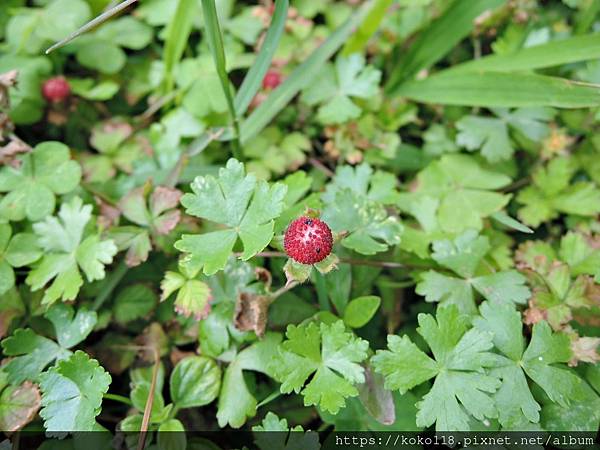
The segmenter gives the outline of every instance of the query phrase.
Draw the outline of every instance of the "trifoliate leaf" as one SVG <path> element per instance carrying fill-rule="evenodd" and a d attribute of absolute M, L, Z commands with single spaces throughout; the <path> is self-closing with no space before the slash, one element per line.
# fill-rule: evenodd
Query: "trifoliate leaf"
<path fill-rule="evenodd" d="M 357 396 L 359 392 L 355 385 L 364 382 L 364 368 L 359 364 L 367 358 L 368 342 L 356 337 L 351 332 L 346 332 L 342 321 L 338 321 L 330 325 L 311 323 L 299 326 L 289 325 L 286 332 L 287 340 L 283 342 L 273 363 L 274 377 L 282 383 L 281 393 L 297 392 L 303 394 L 305 406 L 316 405 L 334 414 L 345 405 L 345 398 Z M 306 381 L 314 373 L 311 381 L 305 385 Z"/>
<path fill-rule="evenodd" d="M 19 221 L 26 218 L 33 222 L 42 219 L 53 212 L 56 203 L 55 196 L 68 193 L 78 186 L 81 176 L 81 169 L 78 163 L 70 159 L 69 148 L 58 142 L 45 142 L 37 145 L 31 153 L 26 154 L 21 157 L 21 166 L 17 169 L 10 166 L 4 166 L 0 171 L 0 192 L 9 192 L 0 202 L 0 216 L 13 221 Z"/>
<path fill-rule="evenodd" d="M 426 220 L 430 227 L 435 225 L 445 232 L 460 233 L 470 228 L 478 230 L 483 228 L 483 219 L 500 210 L 509 202 L 510 196 L 491 191 L 504 187 L 510 183 L 510 178 L 503 174 L 486 169 L 477 163 L 475 159 L 466 155 L 450 154 L 443 156 L 437 161 L 431 163 L 417 175 L 415 189 L 411 192 L 403 192 L 399 194 L 398 206 L 421 221 Z M 432 219 L 436 219 L 437 224 L 432 223 Z"/>
<path fill-rule="evenodd" d="M 492 163 L 508 159 L 514 154 L 514 147 L 509 137 L 509 126 L 519 131 L 528 138 L 534 141 L 539 142 L 550 134 L 550 129 L 547 123 L 554 115 L 554 111 L 550 108 L 522 108 L 511 111 L 501 108 L 491 110 L 499 117 L 465 116 L 456 123 L 459 132 L 457 136 L 457 144 L 471 151 L 480 149 L 482 156 Z"/>
<path fill-rule="evenodd" d="M 217 396 L 219 392 L 221 381 L 221 370 L 214 360 L 203 356 L 189 356 L 179 361 L 171 374 L 169 385 L 171 400 L 175 403 L 175 407 L 182 408 L 188 408 L 202 406 L 211 403 Z"/>
<path fill-rule="evenodd" d="M 492 348 L 492 334 L 475 329 L 467 330 L 467 322 L 454 305 L 446 308 L 437 309 L 437 321 L 429 314 L 419 314 L 418 319 L 419 324 L 418 333 L 425 339 L 432 351 L 435 361 L 421 350 L 406 336 L 388 336 L 388 350 L 379 350 L 371 361 L 375 371 L 385 376 L 386 388 L 404 392 L 434 377 L 435 380 L 431 389 L 418 404 L 417 426 L 429 426 L 435 423 L 438 431 L 470 430 L 470 415 L 482 422 L 486 418 L 497 418 L 497 412 L 490 394 L 494 393 L 500 384 L 498 378 L 484 374 L 484 368 L 492 366 L 495 356 L 488 351 Z"/>
<path fill-rule="evenodd" d="M 421 280 L 417 286 L 416 291 L 419 295 L 424 295 L 427 302 L 439 302 L 445 305 L 452 304 L 457 305 L 463 313 L 472 314 L 476 313 L 473 289 L 490 301 L 499 302 L 511 302 L 524 304 L 531 294 L 525 283 L 527 279 L 515 270 L 504 271 L 478 275 L 477 269 L 491 247 L 487 236 L 479 236 L 475 230 L 468 230 L 453 241 L 448 240 L 434 241 L 432 257 L 436 262 L 445 268 L 449 269 L 462 278 L 457 278 L 431 270 L 421 274 Z"/>
<path fill-rule="evenodd" d="M 88 281 L 100 280 L 105 277 L 104 265 L 111 263 L 113 258 L 117 251 L 117 247 L 112 240 L 102 240 L 98 234 L 91 234 L 86 237 L 85 228 L 92 216 L 92 205 L 83 205 L 81 198 L 75 197 L 70 202 L 62 204 L 58 216 L 47 217 L 45 221 L 36 223 L 33 227 L 38 239 L 38 243 L 45 252 L 39 264 L 31 270 L 25 282 L 35 291 L 43 287 L 51 280 L 55 279 L 46 290 L 42 302 L 46 304 L 51 303 L 59 299 L 66 300 L 72 300 L 76 297 L 83 282 L 80 269 L 84 272 Z"/>
<path fill-rule="evenodd" d="M 532 175 L 533 184 L 518 192 L 517 201 L 524 205 L 518 212 L 519 218 L 525 223 L 536 228 L 542 223 L 556 218 L 560 213 L 584 216 L 594 216 L 600 213 L 600 190 L 593 182 L 579 181 L 571 183 L 571 179 L 577 170 L 577 166 L 574 158 L 560 157 L 549 162 L 547 166 L 538 168 Z"/>
<path fill-rule="evenodd" d="M 597 303 L 593 276 L 598 274 L 600 257 L 598 250 L 594 248 L 590 237 L 586 237 L 578 233 L 568 232 L 561 240 L 558 253 L 549 243 L 538 241 L 528 241 L 520 245 L 515 255 L 519 269 L 526 275 L 533 290 L 533 295 L 529 302 L 529 308 L 525 313 L 525 323 L 532 324 L 544 319 L 556 330 L 560 329 L 573 319 L 576 311 L 586 311 L 582 314 L 578 314 L 577 320 L 584 323 L 589 319 L 593 320 L 594 314 L 589 315 Z"/>
<path fill-rule="evenodd" d="M 321 104 L 316 117 L 324 124 L 332 124 L 341 123 L 360 117 L 361 109 L 352 100 L 352 98 L 367 99 L 376 95 L 378 90 L 378 85 L 381 78 L 381 72 L 371 66 L 365 66 L 365 58 L 359 54 L 354 54 L 347 57 L 339 56 L 335 63 L 335 68 L 331 65 L 326 65 L 315 81 L 303 92 L 302 99 L 309 105 Z"/>
<path fill-rule="evenodd" d="M 67 359 L 61 361 L 53 368 L 41 375 L 40 382 L 40 387 L 42 391 L 42 409 L 39 414 L 44 420 L 44 424 L 47 431 L 92 431 L 96 424 L 95 417 L 99 414 L 103 395 L 107 392 L 112 378 L 97 362 L 82 351 L 77 351 Z"/>
<path fill-rule="evenodd" d="M 206 318 L 210 311 L 210 301 L 212 297 L 210 287 L 203 281 L 196 279 L 197 273 L 183 273 L 167 271 L 164 278 L 161 282 L 161 291 L 162 289 L 161 301 L 163 301 L 176 291 L 177 295 L 174 303 L 176 312 L 186 316 L 193 316 L 198 320 Z"/>
<path fill-rule="evenodd" d="M 284 134 L 278 127 L 269 127 L 264 130 L 258 135 L 249 141 L 244 146 L 244 154 L 252 160 L 247 163 L 248 171 L 257 174 L 260 178 L 269 179 L 272 174 L 281 175 L 288 171 L 295 171 L 306 162 L 306 154 L 311 148 L 311 143 L 308 137 L 301 133 L 297 132 Z"/>
<path fill-rule="evenodd" d="M 218 178 L 209 175 L 197 177 L 192 184 L 193 193 L 184 195 L 182 201 L 187 213 L 225 226 L 225 228 L 199 235 L 183 235 L 181 239 L 174 244 L 176 248 L 187 253 L 198 265 L 202 265 L 205 274 L 210 275 L 224 268 L 236 242 L 240 238 L 245 248 L 240 259 L 248 260 L 266 247 L 273 237 L 274 219 L 283 211 L 283 201 L 287 189 L 285 185 L 277 183 L 270 186 L 264 181 L 257 182 L 253 175 L 245 175 L 244 165 L 234 159 L 230 159 L 225 168 L 220 169 Z"/>
<path fill-rule="evenodd" d="M 5 355 L 14 357 L 4 366 L 11 384 L 19 384 L 25 380 L 37 381 L 39 375 L 51 362 L 69 357 L 71 353 L 69 349 L 83 341 L 92 331 L 97 321 L 97 313 L 81 307 L 75 315 L 73 307 L 63 304 L 59 304 L 52 307 L 46 312 L 45 317 L 52 322 L 58 342 L 58 344 L 47 338 L 39 335 L 29 328 L 17 329 L 14 334 L 2 341 L 2 347 Z"/>
<path fill-rule="evenodd" d="M 181 195 L 180 190 L 162 186 L 158 186 L 150 193 L 151 186 L 149 184 L 133 190 L 123 197 L 119 203 L 119 207 L 127 219 L 137 225 L 148 228 L 154 233 L 160 235 L 168 234 L 177 224 L 180 218 L 180 212 L 177 208 Z"/>
<path fill-rule="evenodd" d="M 355 167 L 344 165 L 336 167 L 336 172 L 331 182 L 327 184 L 325 192 L 322 196 L 323 200 L 327 203 L 333 203 L 337 194 L 345 189 L 351 190 L 359 196 L 365 197 L 372 201 L 386 204 L 394 204 L 397 200 L 398 193 L 397 188 L 397 178 L 393 174 L 382 171 L 373 171 L 372 167 L 366 162 Z"/>
<path fill-rule="evenodd" d="M 337 192 L 333 201 L 327 204 L 321 218 L 336 232 L 345 232 L 349 233 L 341 241 L 342 245 L 359 253 L 369 255 L 385 251 L 392 245 L 396 245 L 400 242 L 403 227 L 396 217 L 389 216 L 384 206 L 359 195 L 348 189 Z"/>
<path fill-rule="evenodd" d="M 600 249 L 594 248 L 590 242 L 588 242 L 584 236 L 578 233 L 569 232 L 561 238 L 559 253 L 560 259 L 569 265 L 572 277 L 584 274 L 595 275 L 600 269 Z"/>
<path fill-rule="evenodd" d="M 519 426 L 524 416 L 529 421 L 535 423 L 539 422 L 539 412 L 541 408 L 532 395 L 528 386 L 528 378 L 540 386 L 552 400 L 563 406 L 568 406 L 571 399 L 583 382 L 580 378 L 558 363 L 567 363 L 571 357 L 570 343 L 567 335 L 552 332 L 547 322 L 542 321 L 534 325 L 531 341 L 525 351 L 520 313 L 510 305 L 487 302 L 481 305 L 481 317 L 474 318 L 474 326 L 483 332 L 492 333 L 494 345 L 503 355 L 497 359 L 492 373 L 503 381 L 495 395 L 500 423 L 507 428 Z"/>

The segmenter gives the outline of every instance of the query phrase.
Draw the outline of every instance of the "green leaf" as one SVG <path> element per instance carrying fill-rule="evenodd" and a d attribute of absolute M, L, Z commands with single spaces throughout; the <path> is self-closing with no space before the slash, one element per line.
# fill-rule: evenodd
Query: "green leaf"
<path fill-rule="evenodd" d="M 158 299 L 156 293 L 148 287 L 142 284 L 137 284 L 127 287 L 119 292 L 115 299 L 113 309 L 115 320 L 121 324 L 125 324 L 134 320 L 143 318 L 147 316 L 153 311 L 157 304 Z"/>
<path fill-rule="evenodd" d="M 483 0 L 475 2 L 452 2 L 445 11 L 443 15 L 433 22 L 424 32 L 420 33 L 418 37 L 407 52 L 397 61 L 385 89 L 389 92 L 397 93 L 398 87 L 402 87 L 403 82 L 423 69 L 427 69 L 441 59 L 454 47 L 470 33 L 475 25 L 475 18 L 504 4 L 505 0 Z"/>
<path fill-rule="evenodd" d="M 491 55 L 455 66 L 450 69 L 453 73 L 477 72 L 484 71 L 507 72 L 520 72 L 532 70 L 600 58 L 599 46 L 600 42 L 600 33 L 576 36 L 563 39 L 554 40 L 544 44 L 526 47 L 510 53 L 498 55 Z"/>
<path fill-rule="evenodd" d="M 236 138 L 239 142 L 238 118 L 234 104 L 231 89 L 231 84 L 227 73 L 224 46 L 215 3 L 215 0 L 201 0 L 204 18 L 204 22 L 206 33 L 206 37 L 212 55 L 216 70 L 220 80 L 221 86 L 226 98 L 230 116 L 236 130 Z"/>
<path fill-rule="evenodd" d="M 44 420 L 44 424 L 47 431 L 92 431 L 96 425 L 95 417 L 99 414 L 103 396 L 108 390 L 112 377 L 100 366 L 96 360 L 89 358 L 83 351 L 77 351 L 68 359 L 61 361 L 53 368 L 41 375 L 40 386 L 42 393 L 42 409 L 39 414 Z"/>
<path fill-rule="evenodd" d="M 398 195 L 398 206 L 416 217 L 429 231 L 433 231 L 437 228 L 449 233 L 460 233 L 470 229 L 479 230 L 483 228 L 483 218 L 501 210 L 510 201 L 510 196 L 490 191 L 502 188 L 510 183 L 510 178 L 505 175 L 485 168 L 470 156 L 457 154 L 448 154 L 443 156 L 438 160 L 431 163 L 417 175 L 415 189 L 411 192 L 403 192 Z"/>
<path fill-rule="evenodd" d="M 4 355 L 14 357 L 4 367 L 4 371 L 8 372 L 8 379 L 11 384 L 19 384 L 26 380 L 30 380 L 37 381 L 39 375 L 53 360 L 67 357 L 70 353 L 49 339 L 38 335 L 29 328 L 21 329 L 16 330 L 13 335 L 7 338 L 2 341 L 2 347 Z"/>
<path fill-rule="evenodd" d="M 337 193 L 333 202 L 329 203 L 323 212 L 322 218 L 330 226 L 333 231 L 340 232 L 345 231 L 349 234 L 341 240 L 342 245 L 364 255 L 371 255 L 388 250 L 389 245 L 397 245 L 400 241 L 403 228 L 396 217 L 389 216 L 383 205 L 358 196 L 349 190 L 344 190 Z"/>
<path fill-rule="evenodd" d="M 549 106 L 560 108 L 577 108 L 598 106 L 600 102 L 600 87 L 593 85 L 560 78 L 534 74 L 493 72 L 459 73 L 449 72 L 444 71 L 423 80 L 413 81 L 402 84 L 395 93 L 419 102 L 449 105 L 455 105 L 489 107 L 526 107 Z"/>
<path fill-rule="evenodd" d="M 518 212 L 519 218 L 526 224 L 536 227 L 542 223 L 558 217 L 559 213 L 587 216 L 594 216 L 600 212 L 600 191 L 594 183 L 582 181 L 571 183 L 571 178 L 575 175 L 577 168 L 575 161 L 568 157 L 559 157 L 550 161 L 546 167 L 540 167 L 532 173 L 533 184 L 521 190 L 517 196 L 517 201 L 524 205 Z"/>
<path fill-rule="evenodd" d="M 90 100 L 103 101 L 111 99 L 118 92 L 120 87 L 118 83 L 108 80 L 97 82 L 91 78 L 77 79 L 71 78 L 69 82 L 71 89 L 77 96 Z"/>
<path fill-rule="evenodd" d="M 343 319 L 346 325 L 353 328 L 359 328 L 367 324 L 375 314 L 380 305 L 381 301 L 380 297 L 374 296 L 362 296 L 354 299 L 348 303 L 343 315 Z"/>
<path fill-rule="evenodd" d="M 521 232 L 530 234 L 535 232 L 530 228 L 504 213 L 501 211 L 492 214 L 491 217 L 498 222 L 510 228 Z"/>
<path fill-rule="evenodd" d="M 55 195 L 68 193 L 75 189 L 79 183 L 81 176 L 81 168 L 77 162 L 70 160 L 69 149 L 62 143 L 52 141 L 38 144 L 32 152 L 21 157 L 21 164 L 18 169 L 10 166 L 4 166 L 0 171 L 0 192 L 9 192 L 0 202 L 0 215 L 14 221 L 19 221 L 26 218 L 32 221 L 40 220 L 54 211 L 55 201 Z"/>
<path fill-rule="evenodd" d="M 127 55 L 119 46 L 107 41 L 99 39 L 90 38 L 79 46 L 76 55 L 77 60 L 82 66 L 96 70 L 101 73 L 110 75 L 118 73 L 126 64 Z"/>
<path fill-rule="evenodd" d="M 237 116 L 242 116 L 246 111 L 252 100 L 260 88 L 265 75 L 268 70 L 279 43 L 284 30 L 288 12 L 289 0 L 280 0 L 275 3 L 275 7 L 270 25 L 260 50 L 255 61 L 250 68 L 243 81 L 236 96 L 234 102 Z"/>
<path fill-rule="evenodd" d="M 12 267 L 21 267 L 35 262 L 41 255 L 41 250 L 37 247 L 35 236 L 29 233 L 22 233 L 12 236 L 12 230 L 9 224 L 0 224 L 0 275 L 0 295 L 4 294 L 14 286 L 15 280 L 15 275 Z"/>
<path fill-rule="evenodd" d="M 107 10 L 100 15 L 85 24 L 64 38 L 59 37 L 56 39 L 62 39 L 46 50 L 46 54 L 47 54 L 59 48 L 64 46 L 73 40 L 103 23 L 122 11 L 137 0 L 123 0 L 123 1 Z M 60 8 L 58 11 L 60 16 L 63 12 L 64 8 Z M 60 20 L 60 18 L 56 20 Z"/>
<path fill-rule="evenodd" d="M 459 132 L 457 136 L 457 144 L 471 151 L 480 149 L 481 153 L 490 163 L 494 163 L 511 158 L 514 152 L 514 146 L 509 137 L 509 126 L 517 130 L 530 139 L 538 142 L 550 135 L 550 128 L 547 122 L 554 117 L 554 109 L 541 107 L 535 108 L 521 108 L 513 111 L 503 108 L 497 108 L 492 111 L 500 118 L 469 116 L 465 116 L 456 123 Z"/>
<path fill-rule="evenodd" d="M 378 91 L 378 85 L 381 78 L 381 72 L 371 66 L 366 66 L 364 57 L 359 54 L 354 54 L 347 57 L 337 57 L 334 68 L 329 65 L 324 66 L 321 73 L 316 82 L 312 84 L 303 91 L 302 98 L 309 105 L 321 105 L 318 111 L 317 118 L 324 124 L 339 124 L 360 116 L 361 110 L 350 98 L 358 98 L 365 99 L 375 96 Z"/>
<path fill-rule="evenodd" d="M 273 378 L 273 370 L 270 365 L 278 349 L 278 345 L 281 341 L 281 335 L 277 333 L 267 333 L 262 340 L 244 349 L 234 358 L 225 371 L 219 396 L 217 418 L 220 427 L 224 427 L 228 424 L 234 428 L 240 428 L 247 420 L 255 415 L 258 403 L 254 395 L 248 387 L 244 378 L 243 370 L 250 370 L 260 372 Z"/>
<path fill-rule="evenodd" d="M 171 88 L 173 73 L 174 68 L 181 58 L 188 42 L 189 36 L 192 30 L 194 16 L 197 6 L 197 2 L 193 0 L 178 0 L 175 13 L 169 22 L 166 30 L 167 36 L 165 42 L 163 60 L 164 60 L 165 82 L 168 89 Z"/>
<path fill-rule="evenodd" d="M 457 144 L 470 150 L 481 149 L 481 154 L 490 162 L 496 162 L 510 158 L 513 154 L 514 150 L 509 138 L 508 129 L 504 121 L 495 118 L 471 116 L 465 116 L 455 124 L 460 132 L 457 136 Z"/>
<path fill-rule="evenodd" d="M 368 43 L 371 38 L 377 31 L 381 23 L 385 18 L 390 8 L 394 2 L 391 0 L 377 0 L 365 18 L 363 22 L 345 44 L 341 53 L 343 56 L 347 56 L 357 52 L 361 52 Z"/>
<path fill-rule="evenodd" d="M 187 447 L 187 440 L 184 426 L 178 419 L 170 419 L 160 424 L 157 434 L 157 446 L 162 450 L 185 450 Z"/>
<path fill-rule="evenodd" d="M 532 380 L 544 390 L 551 400 L 567 407 L 582 383 L 581 379 L 564 367 L 557 364 L 568 362 L 571 357 L 569 339 L 566 334 L 553 333 L 547 323 L 543 321 L 534 325 L 531 341 L 526 350 L 522 334 L 521 314 L 509 305 L 485 302 L 481 307 L 481 317 L 474 318 L 474 324 L 476 328 L 493 334 L 494 345 L 504 356 L 497 360 L 493 373 L 503 381 L 495 396 L 499 414 L 499 421 L 505 427 L 515 427 L 522 423 L 523 418 L 534 423 L 539 422 L 541 409 L 529 390 L 527 378 Z"/>
<path fill-rule="evenodd" d="M 283 210 L 283 200 L 287 190 L 286 186 L 280 183 L 270 185 L 263 181 L 257 181 L 253 175 L 245 175 L 244 166 L 235 159 L 230 159 L 225 168 L 220 169 L 218 179 L 210 175 L 197 177 L 192 184 L 192 193 L 183 196 L 182 201 L 187 213 L 224 225 L 225 229 L 198 235 L 185 235 L 174 244 L 178 250 L 189 253 L 196 263 L 203 266 L 204 274 L 211 275 L 224 268 L 238 238 L 243 242 L 244 250 L 241 259 L 247 260 L 263 250 L 273 238 L 274 220 Z"/>
<path fill-rule="evenodd" d="M 58 40 L 75 30 L 85 22 L 90 17 L 90 9 L 87 3 L 82 0 L 56 0 L 45 7 L 35 29 L 35 33 L 44 38 L 50 40 Z"/>
<path fill-rule="evenodd" d="M 417 286 L 416 291 L 419 295 L 424 295 L 427 302 L 439 302 L 445 305 L 454 304 L 464 313 L 469 314 L 476 313 L 472 287 L 488 300 L 496 302 L 511 302 L 524 304 L 531 294 L 526 284 L 526 278 L 517 271 L 511 270 L 476 276 L 479 266 L 491 247 L 488 238 L 484 236 L 479 236 L 474 230 L 469 230 L 452 240 L 446 240 L 434 241 L 432 257 L 437 263 L 463 277 L 460 279 L 433 271 L 426 272 L 421 276 L 422 280 Z"/>
<path fill-rule="evenodd" d="M 101 240 L 98 234 L 92 234 L 86 237 L 84 231 L 87 224 L 91 219 L 92 205 L 84 205 L 79 197 L 73 197 L 70 202 L 62 204 L 57 218 L 53 216 L 46 218 L 44 222 L 37 222 L 33 227 L 38 239 L 38 243 L 45 252 L 40 262 L 29 274 L 25 281 L 34 291 L 39 289 L 54 279 L 51 285 L 46 289 L 42 302 L 46 304 L 52 303 L 58 299 L 69 300 L 75 299 L 83 282 L 79 269 L 81 268 L 89 281 L 99 280 L 105 277 L 104 265 L 110 263 L 117 250 L 113 240 Z"/>
<path fill-rule="evenodd" d="M 169 386 L 171 398 L 177 408 L 187 408 L 203 406 L 212 402 L 217 396 L 219 392 L 221 381 L 221 371 L 219 367 L 212 359 L 201 356 L 190 356 L 179 361 L 171 374 Z"/>
<path fill-rule="evenodd" d="M 223 378 L 221 392 L 219 396 L 219 403 L 217 416 L 219 427 L 223 427 L 228 424 L 233 428 L 239 428 L 245 423 L 248 418 L 253 417 L 256 413 L 257 401 L 254 396 L 250 393 L 246 385 L 240 364 L 235 360 L 227 367 Z"/>
<path fill-rule="evenodd" d="M 345 42 L 361 22 L 372 6 L 372 2 L 366 2 L 343 24 L 337 29 L 301 64 L 293 71 L 279 87 L 275 89 L 259 107 L 255 109 L 252 113 L 241 125 L 241 142 L 244 143 L 261 132 L 278 113 L 304 88 L 312 83 L 322 67 L 326 62 Z"/>
<path fill-rule="evenodd" d="M 334 414 L 345 405 L 345 398 L 357 396 L 358 391 L 355 385 L 364 382 L 364 369 L 359 364 L 367 358 L 368 342 L 356 337 L 352 333 L 346 332 L 342 321 L 338 321 L 330 325 L 311 323 L 299 326 L 289 325 L 286 332 L 287 340 L 283 342 L 273 363 L 274 378 L 282 383 L 281 393 L 299 392 L 303 395 L 305 406 L 316 405 Z M 314 373 L 311 381 L 305 386 L 306 381 Z"/>
<path fill-rule="evenodd" d="M 475 329 L 467 330 L 466 322 L 454 305 L 437 310 L 437 321 L 429 314 L 419 314 L 418 319 L 419 325 L 418 332 L 425 340 L 431 349 L 435 360 L 429 357 L 406 337 L 388 336 L 388 350 L 380 350 L 371 360 L 375 371 L 385 376 L 386 389 L 397 389 L 402 393 L 434 377 L 435 380 L 431 389 L 418 404 L 417 426 L 429 426 L 435 423 L 437 431 L 464 431 L 471 429 L 470 416 L 482 422 L 485 418 L 495 418 L 498 414 L 490 394 L 494 393 L 500 384 L 496 377 L 485 374 L 484 368 L 491 366 L 495 359 L 493 354 L 488 351 L 492 348 L 492 334 Z"/>
<path fill-rule="evenodd" d="M 198 321 L 206 317 L 210 311 L 210 300 L 212 299 L 210 287 L 204 282 L 193 278 L 198 274 L 195 274 L 189 278 L 179 273 L 175 272 L 167 271 L 164 278 L 161 282 L 161 291 L 162 289 L 161 301 L 167 299 L 172 293 L 177 292 L 177 294 L 174 305 L 177 312 L 186 316 L 194 316 Z"/>
<path fill-rule="evenodd" d="M 97 322 L 97 315 L 95 311 L 89 311 L 84 307 L 79 308 L 75 314 L 74 309 L 70 306 L 63 304 L 57 304 L 48 310 L 44 316 L 51 321 L 55 329 L 57 338 L 59 345 L 65 349 L 71 348 L 83 341 L 92 331 Z"/>

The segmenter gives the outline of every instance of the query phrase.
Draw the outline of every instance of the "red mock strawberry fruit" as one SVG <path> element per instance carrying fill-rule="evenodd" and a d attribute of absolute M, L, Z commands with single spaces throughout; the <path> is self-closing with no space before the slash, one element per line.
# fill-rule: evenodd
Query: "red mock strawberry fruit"
<path fill-rule="evenodd" d="M 271 90 L 276 88 L 282 83 L 282 78 L 280 72 L 273 70 L 269 70 L 266 74 L 263 80 L 262 84 L 263 88 Z"/>
<path fill-rule="evenodd" d="M 319 262 L 326 258 L 331 252 L 333 243 L 333 239 L 331 231 L 328 225 L 319 219 L 304 216 L 295 220 L 291 223 L 286 231 L 284 239 L 284 247 L 287 255 L 297 262 L 308 265 L 314 264 Z"/>
<path fill-rule="evenodd" d="M 45 98 L 49 101 L 53 103 L 58 103 L 64 101 L 70 94 L 71 90 L 68 81 L 62 76 L 58 76 L 49 79 L 44 82 L 42 86 L 42 93 Z"/>

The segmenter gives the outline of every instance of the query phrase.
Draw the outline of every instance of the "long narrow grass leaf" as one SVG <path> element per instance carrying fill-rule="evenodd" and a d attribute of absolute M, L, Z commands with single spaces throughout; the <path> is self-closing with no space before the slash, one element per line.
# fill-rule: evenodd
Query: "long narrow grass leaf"
<path fill-rule="evenodd" d="M 403 82 L 423 69 L 429 68 L 443 57 L 463 39 L 469 35 L 475 25 L 475 19 L 486 11 L 490 11 L 504 4 L 507 0 L 455 0 L 447 9 L 443 15 L 434 21 L 420 34 L 407 53 L 397 61 L 390 75 L 386 88 L 387 92 L 394 92 Z"/>
<path fill-rule="evenodd" d="M 207 41 L 212 54 L 218 76 L 225 95 L 228 107 L 236 133 L 236 138 L 234 144 L 234 154 L 239 160 L 243 159 L 239 145 L 239 136 L 240 138 L 238 117 L 235 110 L 230 81 L 227 73 L 226 64 L 226 60 L 222 36 L 217 13 L 215 2 L 214 0 L 202 0 L 202 3 Z"/>
<path fill-rule="evenodd" d="M 132 4 L 139 0 L 124 0 L 124 1 L 106 11 L 90 21 L 74 32 L 65 38 L 48 48 L 45 53 L 48 54 L 53 51 L 64 46 L 78 37 L 105 22 L 125 9 Z"/>
<path fill-rule="evenodd" d="M 268 30 L 261 48 L 256 60 L 246 75 L 235 98 L 234 104 L 238 116 L 242 116 L 246 111 L 253 98 L 260 88 L 263 79 L 268 70 L 283 33 L 285 26 L 289 4 L 289 0 L 277 0 L 271 24 Z"/>
<path fill-rule="evenodd" d="M 241 140 L 243 144 L 260 132 L 302 89 L 312 82 L 323 66 L 335 52 L 339 50 L 360 24 L 373 5 L 373 0 L 365 3 L 343 24 L 332 33 L 327 40 L 316 49 L 303 63 L 299 65 L 283 83 L 270 94 L 267 98 L 241 125 Z"/>
<path fill-rule="evenodd" d="M 522 49 L 514 53 L 503 55 L 492 55 L 455 66 L 447 71 L 455 73 L 460 72 L 485 71 L 506 72 L 525 71 L 600 58 L 600 33 L 578 36 L 567 39 L 554 41 L 544 44 Z"/>
<path fill-rule="evenodd" d="M 344 46 L 342 53 L 344 55 L 349 55 L 356 52 L 360 52 L 367 44 L 373 35 L 375 34 L 389 9 L 395 1 L 393 0 L 377 0 L 367 16 L 361 25 Z"/>
<path fill-rule="evenodd" d="M 549 106 L 564 108 L 572 108 L 591 107 L 600 105 L 600 85 L 577 82 L 561 78 L 526 73 L 480 72 L 455 73 L 449 70 L 448 73 L 442 72 L 423 80 L 405 83 L 398 89 L 398 94 L 413 100 L 426 103 L 488 107 L 516 107 Z"/>
<path fill-rule="evenodd" d="M 195 8 L 197 4 L 196 0 L 178 0 L 176 11 L 168 25 L 163 58 L 165 66 L 165 82 L 167 89 L 171 88 L 173 73 L 174 68 L 181 58 L 190 35 L 192 28 Z"/>

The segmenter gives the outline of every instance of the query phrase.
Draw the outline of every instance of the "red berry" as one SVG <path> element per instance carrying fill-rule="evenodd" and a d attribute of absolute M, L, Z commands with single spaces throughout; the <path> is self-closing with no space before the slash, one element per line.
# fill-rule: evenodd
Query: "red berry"
<path fill-rule="evenodd" d="M 314 264 L 323 260 L 331 253 L 333 242 L 332 234 L 328 224 L 318 219 L 304 216 L 295 220 L 291 223 L 286 231 L 284 239 L 284 247 L 287 255 L 297 262 L 304 264 Z"/>
<path fill-rule="evenodd" d="M 58 76 L 49 79 L 45 81 L 42 87 L 42 93 L 45 98 L 49 101 L 54 103 L 61 102 L 67 98 L 70 94 L 71 90 L 69 84 L 66 79 L 62 76 Z"/>
<path fill-rule="evenodd" d="M 262 83 L 264 89 L 274 89 L 280 85 L 282 80 L 281 74 L 277 71 L 271 70 L 266 73 Z"/>

